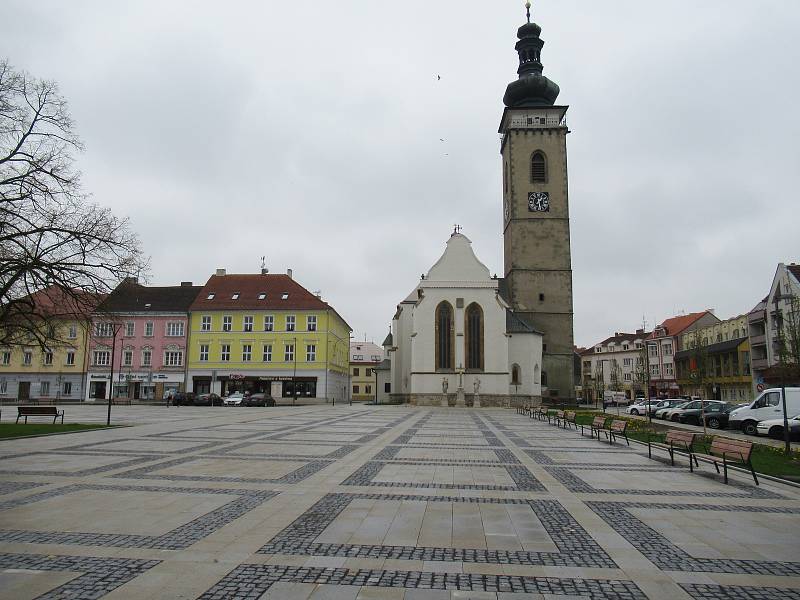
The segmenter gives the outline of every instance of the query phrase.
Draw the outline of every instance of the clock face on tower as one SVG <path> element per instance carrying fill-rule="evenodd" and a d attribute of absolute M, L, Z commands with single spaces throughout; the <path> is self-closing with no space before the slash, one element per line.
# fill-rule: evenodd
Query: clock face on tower
<path fill-rule="evenodd" d="M 549 192 L 529 192 L 528 197 L 528 210 L 532 212 L 549 212 L 550 208 L 549 196 Z"/>

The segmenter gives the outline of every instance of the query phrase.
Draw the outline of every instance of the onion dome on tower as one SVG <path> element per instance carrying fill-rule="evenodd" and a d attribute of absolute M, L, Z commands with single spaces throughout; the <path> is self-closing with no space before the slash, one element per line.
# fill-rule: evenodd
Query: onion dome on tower
<path fill-rule="evenodd" d="M 520 65 L 518 69 L 519 79 L 508 84 L 503 100 L 506 107 L 513 108 L 523 108 L 541 106 L 553 106 L 560 90 L 557 84 L 542 75 L 543 66 L 540 60 L 541 50 L 545 42 L 540 38 L 541 28 L 536 24 L 530 22 L 530 1 L 526 5 L 528 22 L 519 28 L 517 34 L 519 41 L 514 45 L 519 55 Z"/>

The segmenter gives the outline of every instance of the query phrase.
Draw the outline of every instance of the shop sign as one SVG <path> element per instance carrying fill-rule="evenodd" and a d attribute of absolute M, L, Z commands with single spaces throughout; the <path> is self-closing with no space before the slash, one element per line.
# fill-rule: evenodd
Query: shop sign
<path fill-rule="evenodd" d="M 229 379 L 232 380 L 241 380 L 245 379 L 245 374 L 240 374 L 233 373 L 229 374 Z"/>

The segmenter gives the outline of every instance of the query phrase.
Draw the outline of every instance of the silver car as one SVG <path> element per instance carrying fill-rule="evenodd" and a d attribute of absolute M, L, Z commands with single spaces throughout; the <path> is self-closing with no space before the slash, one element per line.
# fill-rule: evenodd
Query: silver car
<path fill-rule="evenodd" d="M 784 439 L 784 422 L 782 417 L 779 418 L 762 421 L 757 424 L 757 431 L 758 435 L 763 435 L 778 439 Z M 800 439 L 800 414 L 788 418 L 788 424 L 790 435 L 790 439 Z"/>

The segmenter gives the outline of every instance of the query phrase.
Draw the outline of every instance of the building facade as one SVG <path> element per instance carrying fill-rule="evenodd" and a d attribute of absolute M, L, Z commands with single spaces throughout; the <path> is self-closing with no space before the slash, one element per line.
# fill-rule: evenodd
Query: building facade
<path fill-rule="evenodd" d="M 692 332 L 696 329 L 717 324 L 720 320 L 710 310 L 669 318 L 656 327 L 647 340 L 647 362 L 649 369 L 650 397 L 677 397 L 680 393 L 680 387 L 678 383 L 675 361 L 675 354 L 682 349 L 681 344 L 683 334 Z"/>
<path fill-rule="evenodd" d="M 585 402 L 602 404 L 604 391 L 623 391 L 629 400 L 648 393 L 647 365 L 645 353 L 645 344 L 651 333 L 640 329 L 633 333 L 616 332 L 611 336 L 589 348 L 584 349 L 580 354 L 581 360 L 581 389 Z"/>
<path fill-rule="evenodd" d="M 186 388 L 185 376 L 188 328 L 188 310 L 201 288 L 185 281 L 179 286 L 142 286 L 133 278 L 120 283 L 99 306 L 93 317 L 93 323 L 88 352 L 89 363 L 86 375 L 86 400 L 106 400 L 111 392 L 115 398 L 128 398 L 132 400 L 160 400 Z"/>
<path fill-rule="evenodd" d="M 350 360 L 351 394 L 353 401 L 376 401 L 377 388 L 377 374 L 374 369 L 383 361 L 383 348 L 373 343 L 374 342 L 350 342 Z"/>
<path fill-rule="evenodd" d="M 789 364 L 797 365 L 800 360 L 800 330 L 800 265 L 779 263 L 777 267 L 767 296 L 748 313 L 748 329 L 753 375 L 752 390 L 755 395 L 767 387 L 781 383 L 800 385 L 800 376 L 786 380 L 786 372 L 779 373 L 779 366 Z"/>
<path fill-rule="evenodd" d="M 290 271 L 286 274 L 227 274 L 224 269 L 218 269 L 205 285 L 190 309 L 188 377 L 188 388 L 197 393 L 213 392 L 224 395 L 234 391 L 266 392 L 277 398 L 320 398 L 343 400 L 349 398 L 349 339 L 351 328 L 331 306 L 293 280 Z"/>
<path fill-rule="evenodd" d="M 48 340 L 45 346 L 33 343 L 11 347 L 0 347 L 0 399 L 16 400 L 22 402 L 33 400 L 80 401 L 84 396 L 84 383 L 86 367 L 86 352 L 90 313 L 100 299 L 83 293 L 84 300 L 76 302 L 70 294 L 66 294 L 54 285 L 34 293 L 30 297 L 35 313 L 47 316 Z"/>
<path fill-rule="evenodd" d="M 512 307 L 517 314 L 543 333 L 542 389 L 546 397 L 574 398 L 573 306 L 566 138 L 569 132 L 565 118 L 568 106 L 554 104 L 560 87 L 542 75 L 540 27 L 530 21 L 518 29 L 518 41 L 515 47 L 519 55 L 518 79 L 508 85 L 503 100 L 505 106 L 500 125 L 503 179 L 504 273 Z"/>
<path fill-rule="evenodd" d="M 474 405 L 477 400 L 480 405 L 507 406 L 540 402 L 541 396 L 542 334 L 512 311 L 508 300 L 503 294 L 502 280 L 491 277 L 488 269 L 475 256 L 468 238 L 455 231 L 450 237 L 443 255 L 422 278 L 409 296 L 398 305 L 392 324 L 390 356 L 391 370 L 390 390 L 393 401 L 422 405 Z"/>

